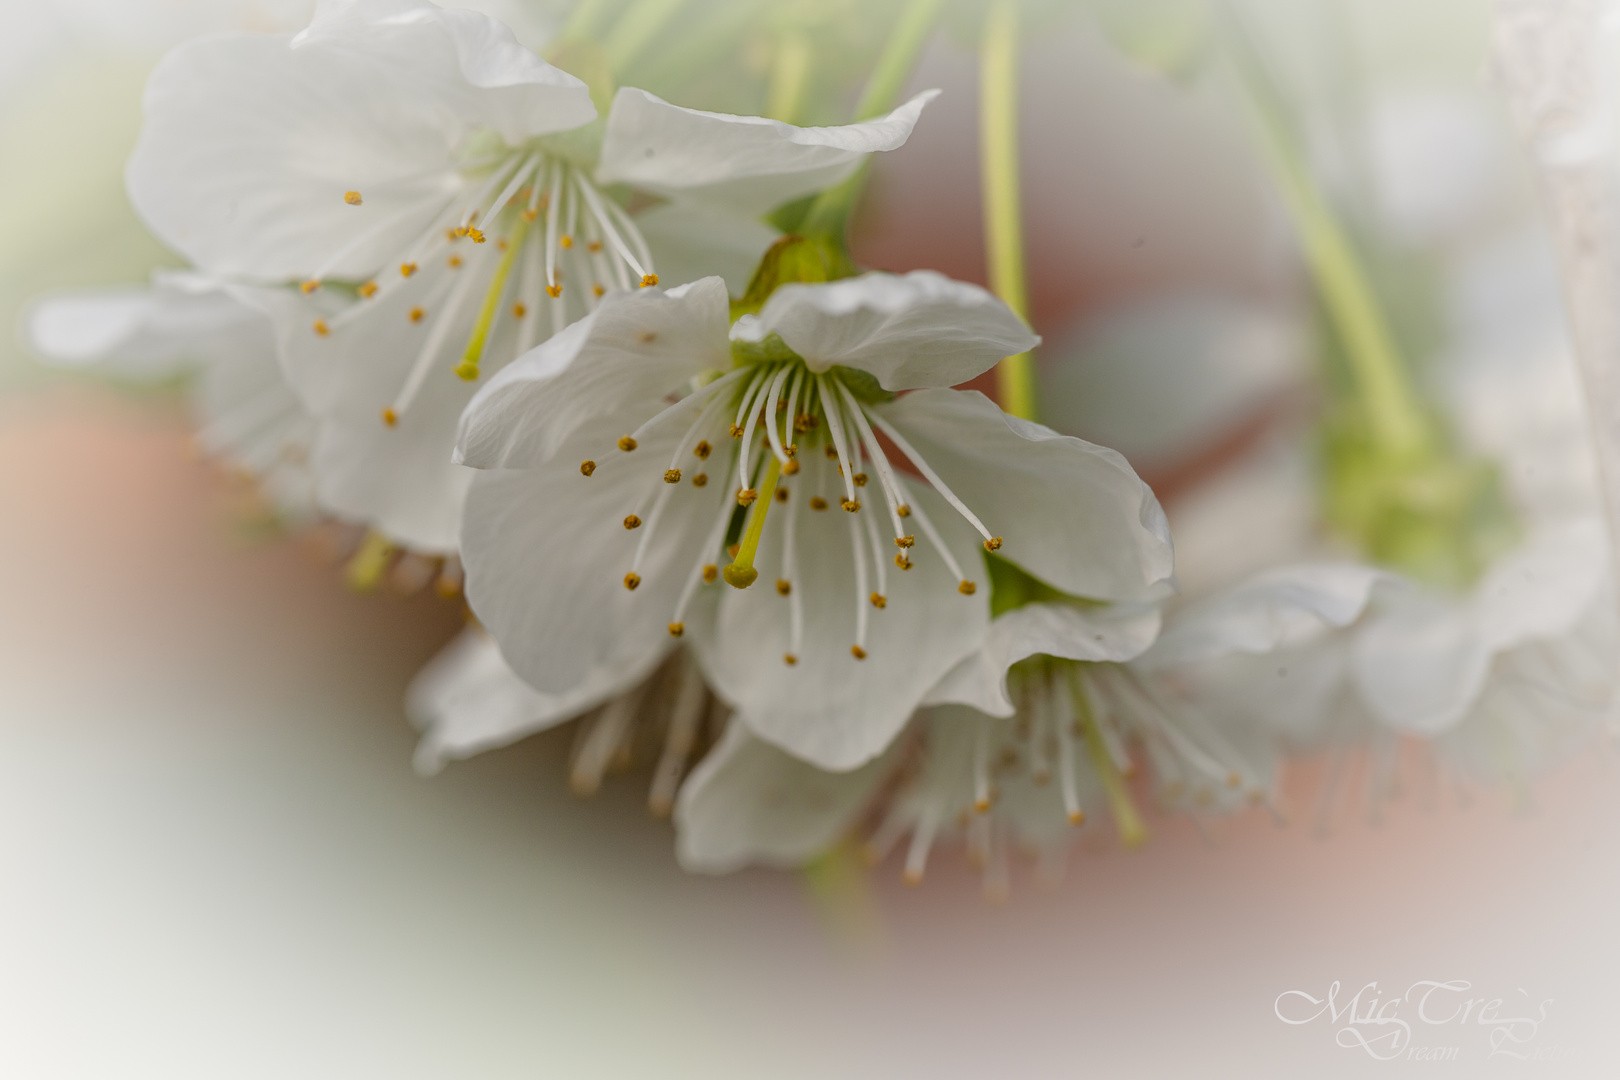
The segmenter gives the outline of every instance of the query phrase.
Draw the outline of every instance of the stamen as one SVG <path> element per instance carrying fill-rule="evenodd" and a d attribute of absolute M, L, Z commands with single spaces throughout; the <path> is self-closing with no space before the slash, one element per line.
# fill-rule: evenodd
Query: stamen
<path fill-rule="evenodd" d="M 618 253 L 620 257 L 636 276 L 645 282 L 650 276 L 654 284 L 658 280 L 648 267 L 639 261 L 620 236 L 592 184 L 582 175 L 576 173 L 574 186 L 584 198 L 593 213 L 608 242 Z"/>
<path fill-rule="evenodd" d="M 993 537 L 976 515 L 950 490 L 922 457 L 897 430 L 878 413 L 874 411 L 870 417 L 872 421 L 916 467 L 932 487 L 948 502 L 983 536 L 991 550 L 1000 548 L 1000 537 Z"/>
<path fill-rule="evenodd" d="M 676 468 L 665 470 L 664 477 L 665 483 L 671 484 L 675 484 L 679 483 L 682 477 L 681 469 Z"/>
<path fill-rule="evenodd" d="M 830 433 L 832 437 L 832 449 L 838 461 L 840 473 L 843 478 L 846 498 L 840 502 L 848 509 L 848 503 L 854 503 L 857 510 L 859 506 L 855 499 L 855 491 L 851 477 L 854 471 L 851 455 L 845 440 L 845 434 L 834 395 L 828 392 L 826 375 L 818 373 L 815 377 L 823 410 L 826 414 Z"/>
<path fill-rule="evenodd" d="M 588 459 L 581 462 L 580 470 L 583 476 L 590 477 L 596 468 L 596 462 Z"/>
<path fill-rule="evenodd" d="M 989 757 L 990 747 L 990 721 L 982 719 L 976 722 L 973 753 L 974 797 L 974 808 L 977 813 L 986 813 L 991 807 L 991 797 Z"/>
<path fill-rule="evenodd" d="M 913 830 L 905 862 L 902 879 L 908 885 L 919 885 L 923 879 L 927 860 L 938 824 L 939 810 L 936 800 L 928 800 L 924 805 Z"/>
<path fill-rule="evenodd" d="M 594 720 L 581 729 L 581 738 L 570 769 L 570 784 L 575 793 L 583 797 L 594 794 L 599 788 L 608 767 L 628 735 L 645 687 L 646 683 L 608 702 Z"/>
<path fill-rule="evenodd" d="M 514 223 L 511 245 L 501 258 L 488 289 L 460 365 L 456 368 L 456 372 L 462 379 L 470 381 L 477 378 L 490 329 L 504 292 L 507 279 L 529 224 L 521 218 Z"/>
<path fill-rule="evenodd" d="M 655 767 L 648 805 L 651 812 L 660 817 L 667 817 L 671 812 L 683 773 L 695 744 L 707 694 L 702 678 L 690 661 L 685 661 L 677 670 L 679 685 L 671 712 L 662 753 Z"/>
<path fill-rule="evenodd" d="M 558 218 L 560 210 L 560 195 L 565 167 L 559 162 L 552 165 L 546 206 L 545 269 L 548 296 L 559 298 L 561 290 L 556 273 L 558 228 Z"/>
<path fill-rule="evenodd" d="M 1069 682 L 1074 711 L 1094 769 L 1102 782 L 1121 842 L 1128 847 L 1138 847 L 1147 840 L 1147 831 L 1118 769 L 1108 753 L 1094 719 L 1095 714 L 1078 665 L 1069 667 Z"/>
<path fill-rule="evenodd" d="M 406 413 L 413 403 L 455 325 L 456 315 L 469 295 L 475 278 L 469 275 L 456 281 L 443 310 L 433 323 L 403 386 L 388 411 L 394 414 L 396 419 Z"/>
<path fill-rule="evenodd" d="M 855 574 L 855 604 L 856 642 L 851 651 L 858 661 L 866 657 L 865 646 L 867 642 L 868 614 L 867 600 L 870 590 L 868 581 L 866 560 L 861 535 L 861 526 L 858 520 L 852 517 L 848 519 Z"/>
<path fill-rule="evenodd" d="M 882 449 L 861 406 L 848 387 L 840 383 L 839 387 L 867 456 L 871 458 L 878 473 L 881 487 L 890 513 L 892 527 L 897 538 L 905 534 L 898 510 L 904 503 L 893 469 Z M 857 484 L 864 484 L 864 476 L 856 479 Z"/>
<path fill-rule="evenodd" d="M 825 511 L 829 505 L 825 499 L 818 496 L 813 496 L 809 501 L 810 508 L 815 511 Z"/>
<path fill-rule="evenodd" d="M 719 569 L 717 565 L 708 561 L 723 542 L 733 514 L 725 501 L 721 499 L 719 512 L 699 553 L 698 559 L 689 574 L 673 614 L 673 621 L 682 622 L 686 608 L 700 584 L 711 584 L 719 578 Z"/>
<path fill-rule="evenodd" d="M 783 365 L 775 376 L 766 395 L 767 404 L 763 413 L 766 436 L 773 451 L 780 462 L 786 462 L 789 457 L 777 429 L 776 412 L 782 400 L 781 393 L 783 386 L 792 370 L 800 365 Z"/>
<path fill-rule="evenodd" d="M 361 193 L 357 190 L 350 190 L 345 192 L 344 199 L 345 203 L 352 206 L 358 206 L 362 205 L 362 198 Z"/>
<path fill-rule="evenodd" d="M 768 511 L 779 476 L 779 464 L 773 456 L 768 462 L 761 484 L 762 496 L 750 510 L 746 527 L 737 554 L 723 572 L 724 580 L 735 588 L 742 589 L 749 587 L 758 577 L 758 572 L 753 565 Z"/>
<path fill-rule="evenodd" d="M 790 500 L 785 511 L 782 559 L 782 571 L 786 581 L 791 582 L 798 579 L 797 559 L 797 507 L 800 500 Z M 790 642 L 789 651 L 783 660 L 789 665 L 796 663 L 798 654 L 802 651 L 803 633 L 803 609 L 802 590 L 793 590 L 788 593 Z"/>
<path fill-rule="evenodd" d="M 928 516 L 919 505 L 911 508 L 920 528 L 941 557 L 951 575 L 959 581 L 958 591 L 965 595 L 972 595 L 975 590 L 973 583 L 967 579 L 948 547 Z M 904 483 L 896 477 L 895 482 L 903 495 L 905 491 Z"/>
<path fill-rule="evenodd" d="M 1082 824 L 1085 816 L 1079 802 L 1076 775 L 1077 764 L 1074 740 L 1074 717 L 1071 709 L 1054 688 L 1048 685 L 1042 697 L 1052 712 L 1059 750 L 1059 768 L 1061 795 L 1069 822 L 1074 825 Z"/>

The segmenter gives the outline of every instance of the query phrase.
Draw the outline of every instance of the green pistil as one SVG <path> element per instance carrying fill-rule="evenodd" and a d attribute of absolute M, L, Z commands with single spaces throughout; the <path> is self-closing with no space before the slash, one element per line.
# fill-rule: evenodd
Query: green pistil
<path fill-rule="evenodd" d="M 528 220 L 519 215 L 507 241 L 508 245 L 498 265 L 484 300 L 461 362 L 455 369 L 455 373 L 466 381 L 476 380 L 479 375 L 479 367 L 489 332 L 502 297 L 509 274 L 526 234 Z"/>
<path fill-rule="evenodd" d="M 1079 664 L 1067 664 L 1066 668 L 1076 716 L 1088 754 L 1104 789 L 1121 843 L 1131 849 L 1142 846 L 1149 839 L 1149 832 L 1132 799 L 1124 778 L 1115 764 L 1099 728 L 1083 683 L 1083 674 Z"/>
<path fill-rule="evenodd" d="M 779 460 L 767 450 L 767 466 L 751 508 L 745 530 L 736 556 L 722 571 L 722 576 L 727 583 L 738 589 L 748 588 L 757 578 L 758 572 L 753 566 L 768 510 L 773 500 L 780 472 Z"/>

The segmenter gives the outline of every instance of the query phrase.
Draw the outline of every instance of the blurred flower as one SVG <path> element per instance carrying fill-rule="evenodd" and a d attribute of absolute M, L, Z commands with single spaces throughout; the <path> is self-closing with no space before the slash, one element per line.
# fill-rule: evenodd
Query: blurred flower
<path fill-rule="evenodd" d="M 36 300 L 27 321 L 30 342 L 40 354 L 58 366 L 138 381 L 159 381 L 183 374 L 196 376 L 194 395 L 199 418 L 198 445 L 206 452 L 253 478 L 281 517 L 301 522 L 316 516 L 307 458 L 315 426 L 281 376 L 269 320 L 218 282 L 193 273 L 160 272 L 149 288 L 129 287 L 56 293 Z"/>
<path fill-rule="evenodd" d="M 464 538 L 472 602 L 520 674 L 545 691 L 564 692 L 599 668 L 644 672 L 687 634 L 712 686 L 760 736 L 827 768 L 853 768 L 885 747 L 938 678 L 981 643 L 988 616 L 977 578 L 973 533 L 993 552 L 1003 545 L 983 520 L 1017 522 L 1004 556 L 1034 576 L 1072 595 L 1123 602 L 1153 595 L 1170 574 L 1170 547 L 1158 504 L 1117 454 L 1006 416 L 979 394 L 946 390 L 1035 341 L 1010 310 L 981 290 L 922 272 L 783 286 L 728 333 L 727 296 L 716 278 L 676 290 L 611 296 L 597 311 L 493 379 L 466 411 L 460 445 L 463 460 L 487 471 L 474 483 Z M 886 572 L 882 526 L 863 502 L 871 478 L 881 495 L 900 573 Z M 916 489 L 891 460 L 878 432 L 925 478 Z M 749 589 L 761 573 L 776 580 L 775 590 Z M 712 592 L 722 568 L 734 591 Z M 849 514 L 828 517 L 833 499 Z"/>
<path fill-rule="evenodd" d="M 578 795 L 594 794 L 609 768 L 627 759 L 636 743 L 657 742 L 661 747 L 649 795 L 650 809 L 667 816 L 689 760 L 719 729 L 725 718 L 723 706 L 707 692 L 700 673 L 687 652 L 677 650 L 654 674 L 628 685 L 607 672 L 565 694 L 551 695 L 534 690 L 510 669 L 493 639 L 476 626 L 464 631 L 415 677 L 407 694 L 407 713 L 423 734 L 415 758 L 416 769 L 426 775 L 440 771 L 448 760 L 467 757 L 575 719 L 582 720 L 570 766 L 570 784 Z"/>

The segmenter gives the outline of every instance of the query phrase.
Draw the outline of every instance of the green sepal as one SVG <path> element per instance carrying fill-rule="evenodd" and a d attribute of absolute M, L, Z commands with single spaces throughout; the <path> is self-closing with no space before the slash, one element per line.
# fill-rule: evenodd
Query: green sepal
<path fill-rule="evenodd" d="M 990 612 L 993 619 L 1013 610 L 1035 603 L 1063 604 L 1088 608 L 1103 606 L 1105 602 L 1076 596 L 1064 592 L 1038 579 L 1004 557 L 988 551 L 982 554 L 990 584 Z"/>

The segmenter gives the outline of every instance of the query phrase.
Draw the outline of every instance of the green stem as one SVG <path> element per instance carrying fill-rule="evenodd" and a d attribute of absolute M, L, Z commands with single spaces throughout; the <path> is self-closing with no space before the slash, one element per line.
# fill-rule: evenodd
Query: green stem
<path fill-rule="evenodd" d="M 1426 416 L 1379 303 L 1350 240 L 1326 202 L 1296 144 L 1278 94 L 1235 13 L 1228 9 L 1227 36 L 1262 158 L 1270 172 L 1299 233 L 1306 260 L 1326 312 L 1346 351 L 1359 397 L 1368 414 L 1381 449 L 1397 456 L 1419 455 L 1429 447 L 1431 435 Z"/>
<path fill-rule="evenodd" d="M 993 291 L 1021 318 L 1029 319 L 1020 194 L 1020 169 L 1018 123 L 1018 0 L 992 0 L 981 47 L 980 82 L 980 150 L 984 224 L 990 284 Z M 1008 413 L 1029 420 L 1036 420 L 1038 393 L 1033 353 L 1025 352 L 1003 359 L 996 370 L 1000 403 Z"/>
<path fill-rule="evenodd" d="M 594 39 L 598 34 L 603 12 L 613 0 L 579 0 L 570 14 L 566 24 L 557 38 L 558 43 L 564 42 Z"/>
<path fill-rule="evenodd" d="M 929 37 L 943 5 L 943 0 L 909 0 L 871 74 L 855 108 L 852 120 L 858 122 L 875 117 L 892 109 Z M 800 230 L 805 236 L 844 238 L 849 218 L 869 175 L 869 165 L 864 165 L 845 181 L 823 192 L 807 212 Z"/>
<path fill-rule="evenodd" d="M 1149 837 L 1148 830 L 1132 800 L 1124 778 L 1115 764 L 1096 721 L 1089 696 L 1083 684 L 1083 674 L 1079 665 L 1069 665 L 1068 673 L 1075 712 L 1090 759 L 1104 789 L 1121 843 L 1128 848 L 1140 847 Z"/>
<path fill-rule="evenodd" d="M 778 39 L 775 59 L 772 66 L 765 110 L 765 115 L 785 123 L 796 123 L 802 110 L 811 68 L 812 51 L 809 39 L 802 31 L 784 30 Z"/>
<path fill-rule="evenodd" d="M 683 5 L 686 0 L 635 0 L 628 10 L 621 14 L 603 40 L 603 49 L 615 76 L 622 76 L 639 57 L 644 49 L 654 40 Z"/>

